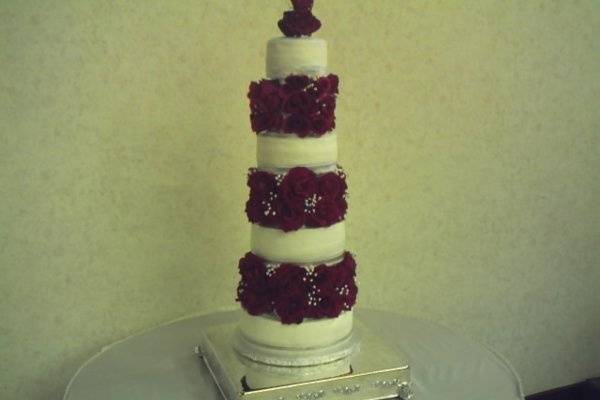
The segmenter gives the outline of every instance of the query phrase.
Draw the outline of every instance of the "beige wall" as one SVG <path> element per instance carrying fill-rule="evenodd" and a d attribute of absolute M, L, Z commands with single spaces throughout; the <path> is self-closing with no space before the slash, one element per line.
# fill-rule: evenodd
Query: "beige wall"
<path fill-rule="evenodd" d="M 329 40 L 331 68 L 343 78 L 339 103 L 340 163 L 348 170 L 351 196 L 347 242 L 360 261 L 360 305 L 397 311 L 439 321 L 503 353 L 520 372 L 527 394 L 600 375 L 600 200 L 598 178 L 600 170 L 600 4 L 596 1 L 433 2 L 318 0 L 315 12 L 325 23 L 319 35 Z M 77 367 L 105 344 L 176 318 L 235 307 L 236 262 L 249 246 L 248 226 L 243 213 L 246 168 L 254 164 L 255 139 L 249 128 L 246 89 L 250 80 L 262 77 L 265 41 L 278 34 L 275 23 L 287 0 L 141 1 L 74 1 L 0 2 L 0 399 L 57 399 Z"/>

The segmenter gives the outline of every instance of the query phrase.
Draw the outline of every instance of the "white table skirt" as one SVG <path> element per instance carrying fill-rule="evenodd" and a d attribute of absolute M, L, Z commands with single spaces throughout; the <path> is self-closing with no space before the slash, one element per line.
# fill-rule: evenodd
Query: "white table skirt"
<path fill-rule="evenodd" d="M 241 310 L 211 314 L 175 322 L 129 338 L 106 347 L 81 366 L 67 387 L 64 400 L 220 400 L 220 394 L 204 364 L 193 352 L 193 347 L 198 344 L 200 329 L 209 325 L 236 321 L 241 314 Z M 523 400 L 520 381 L 513 369 L 503 358 L 483 346 L 456 334 L 446 328 L 433 323 L 388 312 L 358 308 L 355 315 L 369 326 L 375 328 L 390 345 L 395 346 L 409 357 L 415 400 Z"/>

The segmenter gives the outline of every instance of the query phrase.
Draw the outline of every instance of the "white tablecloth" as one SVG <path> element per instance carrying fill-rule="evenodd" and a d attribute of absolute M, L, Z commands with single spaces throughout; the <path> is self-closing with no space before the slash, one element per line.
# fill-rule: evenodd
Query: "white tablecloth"
<path fill-rule="evenodd" d="M 198 342 L 201 328 L 214 324 L 236 321 L 243 311 L 237 310 L 196 317 L 169 324 L 105 347 L 80 368 L 70 382 L 64 396 L 64 400 L 221 400 L 220 394 L 205 366 L 193 352 L 193 348 Z M 456 334 L 444 327 L 428 322 L 388 312 L 356 308 L 356 316 L 369 326 L 375 328 L 390 345 L 395 346 L 409 357 L 415 400 L 522 400 L 523 396 L 519 379 L 513 369 L 503 358 L 482 346 Z"/>

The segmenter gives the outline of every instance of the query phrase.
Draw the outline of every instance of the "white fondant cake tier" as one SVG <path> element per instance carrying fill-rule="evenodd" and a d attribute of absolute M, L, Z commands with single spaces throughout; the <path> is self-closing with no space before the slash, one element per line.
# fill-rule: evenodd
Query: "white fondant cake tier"
<path fill-rule="evenodd" d="M 289 75 L 298 74 L 313 76 L 326 74 L 327 65 L 327 44 L 325 40 L 317 38 L 308 37 L 298 38 L 279 37 L 269 40 L 267 45 L 266 64 L 266 71 L 267 77 L 271 79 L 280 78 L 284 78 Z"/>
<path fill-rule="evenodd" d="M 275 262 L 312 263 L 335 258 L 343 254 L 345 247 L 345 222 L 342 221 L 328 227 L 318 228 L 301 228 L 295 231 L 285 232 L 279 229 L 264 227 L 257 224 L 251 224 L 251 252 L 267 260 Z"/>
<path fill-rule="evenodd" d="M 244 313 L 240 321 L 239 328 L 241 333 L 249 340 L 268 346 L 302 349 L 327 346 L 340 340 L 351 333 L 353 324 L 353 309 L 342 313 L 336 318 L 312 319 L 305 319 L 299 324 L 284 324 L 279 321 L 276 316 L 268 315 L 255 316 Z"/>
<path fill-rule="evenodd" d="M 257 134 L 257 164 L 258 168 L 289 168 L 297 166 L 304 166 L 309 167 L 336 164 L 338 155 L 337 136 L 335 133 L 327 133 L 320 137 L 306 137 L 302 138 L 295 135 L 280 133 Z"/>

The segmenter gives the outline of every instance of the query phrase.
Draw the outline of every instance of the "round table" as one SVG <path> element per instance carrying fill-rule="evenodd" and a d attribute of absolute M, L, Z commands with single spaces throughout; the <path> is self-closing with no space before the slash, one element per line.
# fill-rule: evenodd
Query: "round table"
<path fill-rule="evenodd" d="M 105 347 L 81 366 L 69 383 L 63 400 L 163 400 L 222 400 L 221 395 L 210 374 L 201 360 L 192 350 L 198 343 L 201 329 L 214 324 L 234 322 L 240 317 L 242 310 L 209 314 L 178 321 L 126 339 Z M 361 308 L 355 308 L 355 316 L 381 334 L 383 339 L 392 346 L 405 353 L 408 357 L 415 400 L 524 400 L 519 377 L 504 358 L 481 345 L 465 338 L 440 325 L 390 312 Z"/>

